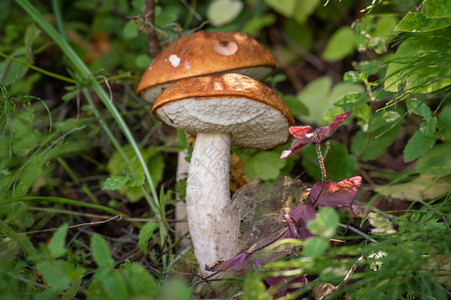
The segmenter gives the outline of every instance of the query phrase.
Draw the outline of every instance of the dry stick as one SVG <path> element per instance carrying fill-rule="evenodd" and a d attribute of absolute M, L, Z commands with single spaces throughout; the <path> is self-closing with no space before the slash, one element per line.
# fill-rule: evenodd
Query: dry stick
<path fill-rule="evenodd" d="M 161 52 L 161 48 L 159 42 L 156 30 L 152 28 L 145 30 L 150 52 L 152 57 L 154 58 Z M 155 21 L 155 1 L 153 0 L 146 0 L 145 3 L 145 7 L 144 24 L 150 23 L 150 24 L 154 25 Z"/>
<path fill-rule="evenodd" d="M 84 226 L 95 225 L 106 223 L 114 220 L 119 221 L 123 218 L 122 217 L 121 215 L 116 215 L 114 216 L 109 218 L 109 219 L 101 221 L 84 223 L 79 224 L 75 225 L 68 226 L 69 229 L 74 228 L 80 227 Z M 50 229 L 46 229 L 33 231 L 22 232 L 21 234 L 30 234 L 46 232 L 55 231 L 59 229 L 60 228 L 48 228 Z"/>
<path fill-rule="evenodd" d="M 41 211 L 54 212 L 52 213 L 64 214 L 75 215 L 90 218 L 105 219 L 109 219 L 112 217 L 110 216 L 101 215 L 89 213 L 83 213 L 67 210 L 51 208 L 44 208 L 31 206 L 27 208 L 31 210 Z M 152 221 L 154 222 L 158 222 L 158 218 L 134 218 L 122 217 L 123 222 L 124 221 L 133 222 L 148 222 Z M 171 219 L 167 219 L 168 222 L 178 222 L 177 220 Z"/>

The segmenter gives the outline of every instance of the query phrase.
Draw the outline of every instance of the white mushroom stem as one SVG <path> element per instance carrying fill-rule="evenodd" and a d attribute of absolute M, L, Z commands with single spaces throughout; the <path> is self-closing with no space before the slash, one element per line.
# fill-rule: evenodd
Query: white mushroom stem
<path fill-rule="evenodd" d="M 189 229 L 196 257 L 200 265 L 200 274 L 206 276 L 212 274 L 205 270 L 205 265 L 212 266 L 219 260 L 228 260 L 235 254 L 240 222 L 239 217 L 233 213 L 229 188 L 230 135 L 220 133 L 198 133 L 196 139 L 189 170 L 186 195 Z"/>
<path fill-rule="evenodd" d="M 188 227 L 187 214 L 186 203 L 182 202 L 183 201 L 178 201 L 175 210 L 175 214 L 177 222 L 175 225 L 176 237 L 178 239 L 183 236 L 188 232 Z M 185 159 L 188 154 L 189 153 L 185 150 L 178 152 L 178 158 L 177 171 L 176 178 L 177 182 L 186 178 L 189 170 L 189 164 Z M 189 239 L 185 238 L 186 239 L 181 240 L 179 244 L 180 247 L 183 248 L 187 247 L 190 243 Z M 179 196 L 177 194 L 177 200 L 180 200 Z"/>

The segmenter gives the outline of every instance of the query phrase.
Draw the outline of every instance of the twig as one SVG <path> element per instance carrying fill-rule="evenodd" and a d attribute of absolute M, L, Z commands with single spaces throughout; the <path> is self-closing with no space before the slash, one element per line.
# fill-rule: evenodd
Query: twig
<path fill-rule="evenodd" d="M 27 208 L 31 210 L 41 211 L 54 212 L 54 213 L 63 214 L 75 215 L 89 218 L 106 219 L 110 219 L 111 217 L 112 216 L 98 215 L 99 214 L 85 213 L 67 210 L 50 208 L 44 208 L 31 206 Z M 158 222 L 158 218 L 134 218 L 122 217 L 122 220 L 130 222 L 148 222 L 152 221 L 154 222 Z M 170 219 L 166 219 L 170 222 L 179 222 L 179 220 Z"/>
<path fill-rule="evenodd" d="M 152 57 L 155 58 L 161 51 L 160 45 L 158 39 L 157 33 L 155 30 L 151 29 L 146 29 L 146 35 L 149 47 L 149 50 Z M 153 0 L 146 0 L 145 3 L 145 8 L 144 23 L 146 24 L 150 23 L 150 24 L 154 25 L 155 21 L 155 1 Z"/>
<path fill-rule="evenodd" d="M 349 229 L 354 232 L 364 237 L 368 240 L 372 242 L 377 244 L 379 242 L 374 239 L 370 237 L 366 234 L 358 229 L 352 226 L 339 223 L 339 226 L 346 229 Z"/>
<path fill-rule="evenodd" d="M 123 218 L 122 217 L 121 215 L 116 215 L 112 217 L 111 217 L 108 219 L 103 221 L 91 222 L 74 225 L 68 226 L 68 228 L 75 228 L 85 226 L 96 225 L 106 223 L 114 220 L 119 221 Z M 48 229 L 38 230 L 34 231 L 30 231 L 19 233 L 22 234 L 31 234 L 38 233 L 55 231 L 59 229 L 60 228 L 50 228 Z"/>

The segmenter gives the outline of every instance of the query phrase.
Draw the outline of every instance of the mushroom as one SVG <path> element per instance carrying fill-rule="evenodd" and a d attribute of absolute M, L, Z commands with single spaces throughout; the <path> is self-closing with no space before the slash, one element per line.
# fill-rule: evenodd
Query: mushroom
<path fill-rule="evenodd" d="M 262 80 L 274 70 L 277 65 L 271 53 L 255 40 L 242 33 L 230 33 L 218 32 L 198 31 L 198 32 L 188 35 L 182 37 L 167 47 L 157 56 L 143 75 L 137 89 L 137 93 L 144 99 L 150 102 L 154 102 L 164 89 L 178 81 L 185 78 L 233 72 L 246 75 L 258 80 Z"/>
<path fill-rule="evenodd" d="M 220 73 L 233 72 L 243 74 L 258 80 L 262 80 L 276 68 L 277 64 L 271 53 L 255 40 L 242 33 L 226 33 L 202 31 L 184 36 L 168 46 L 157 56 L 143 75 L 137 89 L 137 94 L 152 104 L 164 89 L 182 79 L 191 77 L 211 75 Z M 188 164 L 185 159 L 186 151 L 178 153 L 177 181 L 183 179 L 188 170 Z M 186 210 L 181 204 L 176 206 L 176 220 L 186 220 Z M 175 229 L 179 236 L 183 236 L 187 231 L 186 223 L 178 222 Z M 179 243 L 184 246 L 186 239 Z"/>
<path fill-rule="evenodd" d="M 152 110 L 157 119 L 169 125 L 197 135 L 189 169 L 186 196 L 189 228 L 196 257 L 200 265 L 200 273 L 205 276 L 211 274 L 206 270 L 206 266 L 213 266 L 217 261 L 229 259 L 236 254 L 237 242 L 240 232 L 240 217 L 233 211 L 229 188 L 229 168 L 230 146 L 234 145 L 239 147 L 269 149 L 286 143 L 290 140 L 289 127 L 294 124 L 294 120 L 288 108 L 278 95 L 263 84 L 244 75 L 232 73 L 219 75 L 184 79 L 169 87 L 157 98 Z"/>

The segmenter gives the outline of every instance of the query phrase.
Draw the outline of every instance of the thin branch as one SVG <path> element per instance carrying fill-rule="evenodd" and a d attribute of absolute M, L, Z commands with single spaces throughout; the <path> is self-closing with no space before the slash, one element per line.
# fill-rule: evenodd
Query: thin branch
<path fill-rule="evenodd" d="M 145 2 L 145 6 L 144 23 L 146 24 L 150 23 L 152 28 L 153 29 L 145 29 L 148 42 L 150 54 L 154 59 L 161 51 L 161 49 L 158 38 L 157 33 L 153 28 L 155 23 L 155 1 L 153 0 L 146 0 Z"/>

